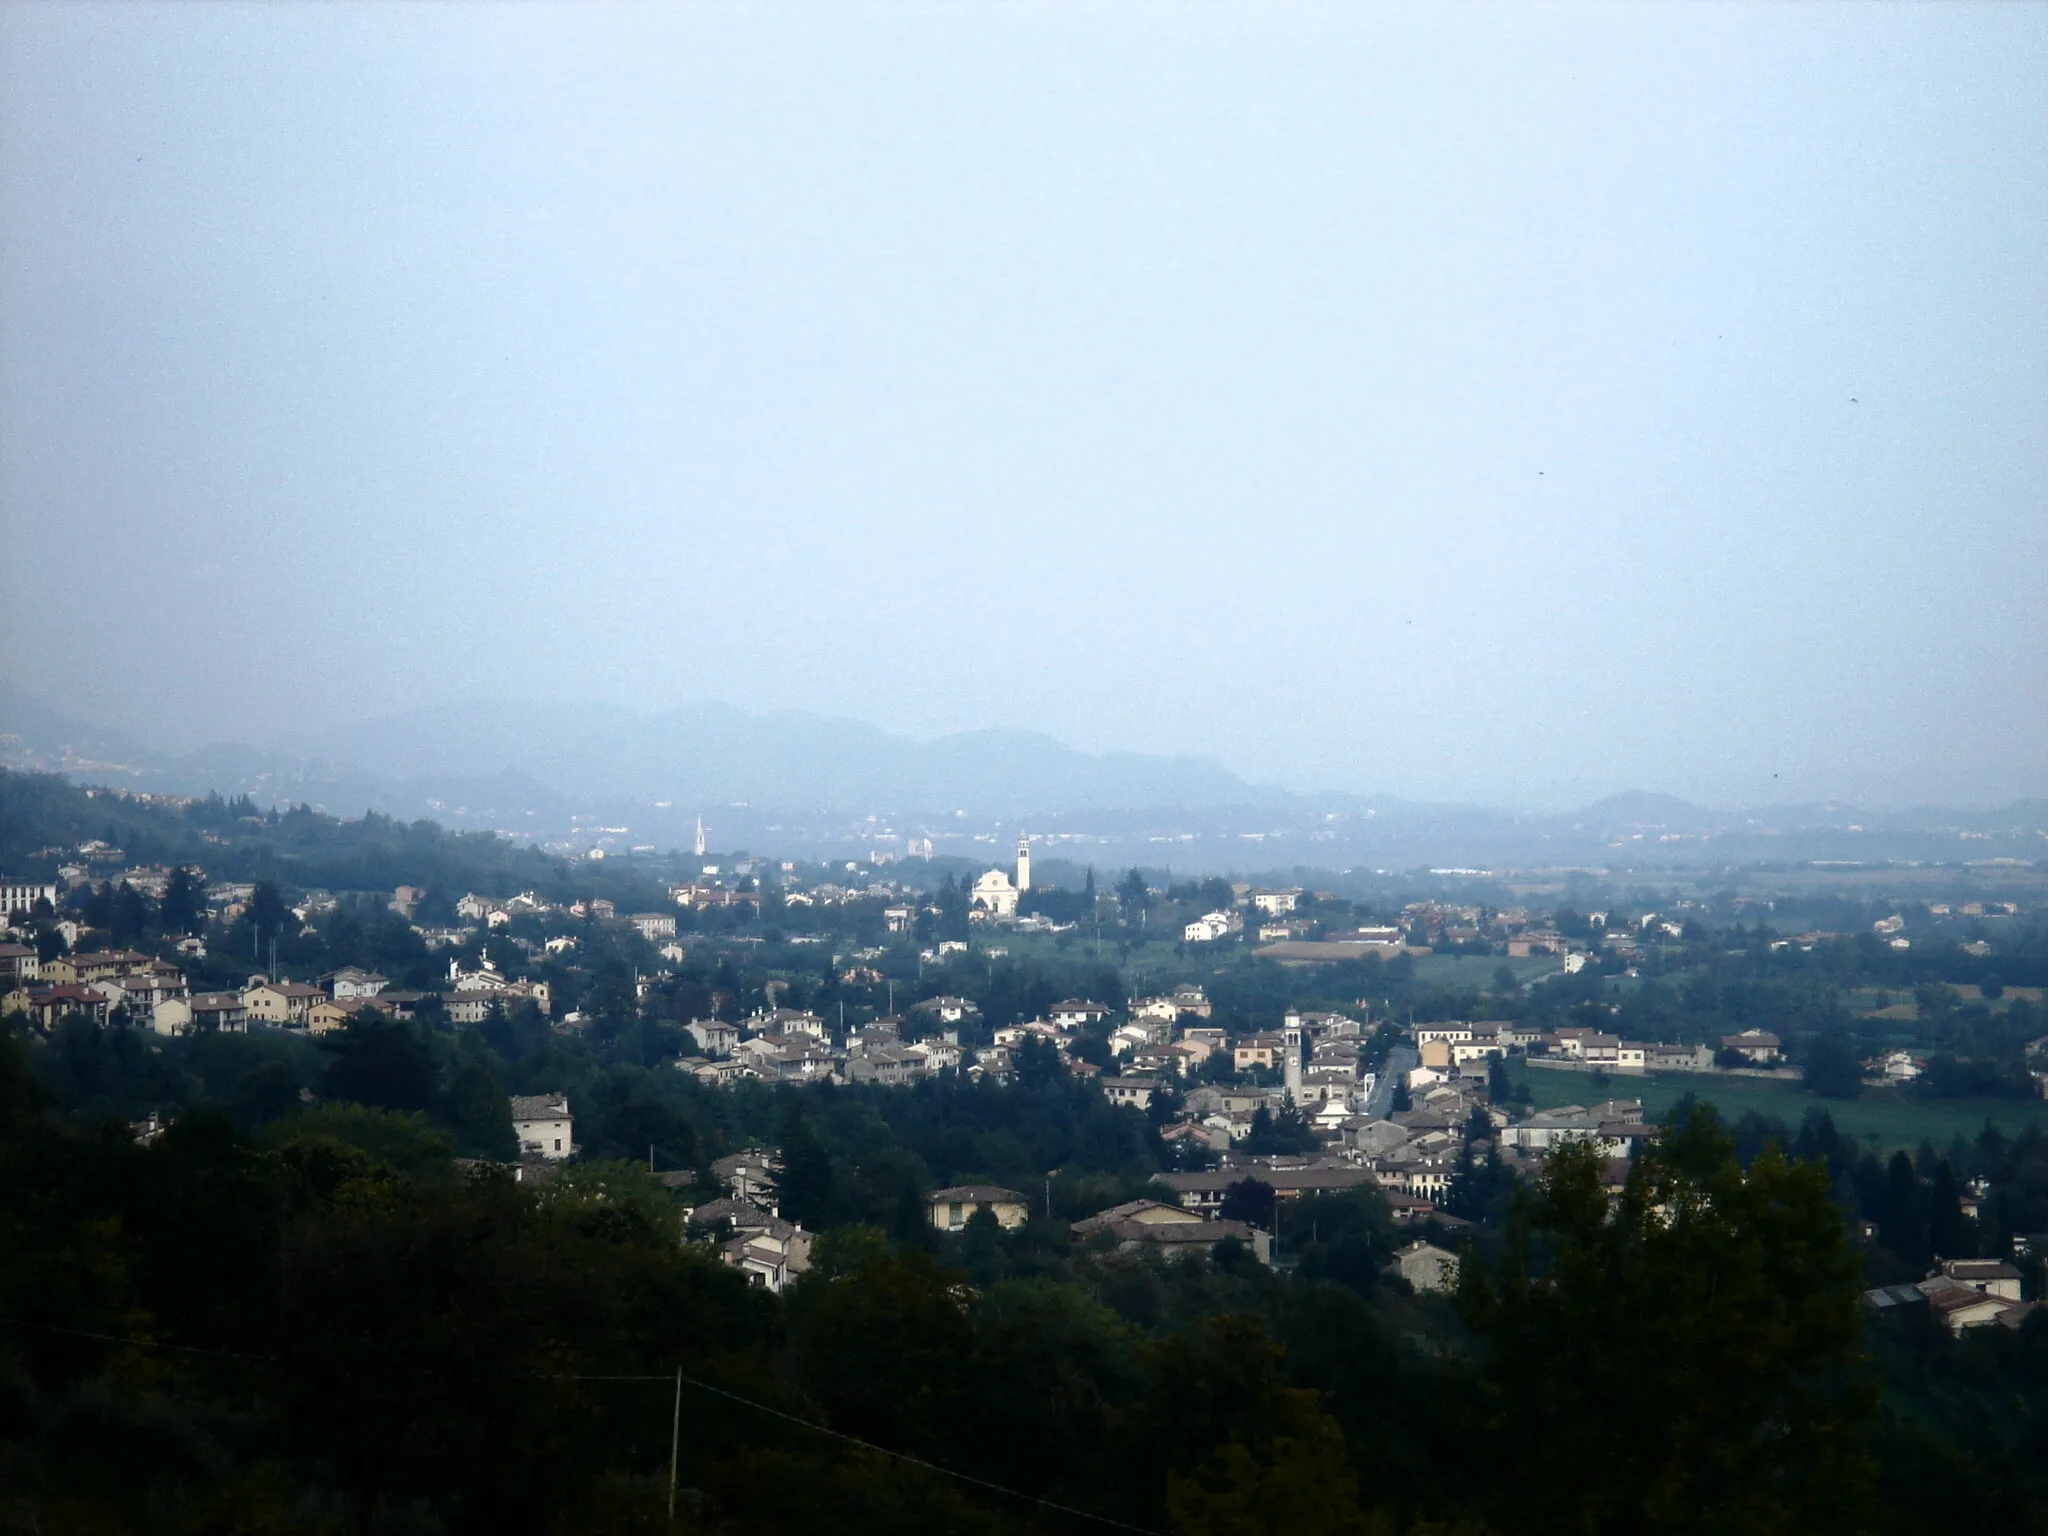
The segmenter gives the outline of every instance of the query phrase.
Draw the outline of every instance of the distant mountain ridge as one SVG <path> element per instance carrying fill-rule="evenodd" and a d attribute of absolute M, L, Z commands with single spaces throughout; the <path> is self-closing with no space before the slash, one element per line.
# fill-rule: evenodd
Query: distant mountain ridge
<path fill-rule="evenodd" d="M 856 721 L 792 712 L 759 715 L 713 703 L 644 714 L 607 705 L 475 699 L 443 707 L 417 707 L 297 735 L 273 750 L 224 742 L 179 755 L 157 752 L 121 733 L 75 720 L 0 682 L 0 763 L 129 789 L 253 795 L 260 804 L 305 802 L 347 816 L 370 809 L 577 847 L 686 846 L 701 814 L 724 844 L 848 856 L 924 835 L 973 858 L 997 825 L 1073 837 L 1076 857 L 1218 871 L 1440 866 L 1465 868 L 1695 867 L 1742 863 L 1906 861 L 2036 863 L 2048 855 L 2048 801 L 2026 800 L 1992 810 L 1862 807 L 1835 802 L 1718 811 L 1663 793 L 1626 790 L 1574 811 L 1547 813 L 1348 794 L 1302 794 L 1251 782 L 1206 759 L 1133 753 L 1090 754 L 1029 730 L 980 730 L 920 742 Z"/>
<path fill-rule="evenodd" d="M 67 717 L 12 687 L 0 684 L 0 732 L 12 737 L 9 759 L 20 766 L 101 766 L 124 776 L 176 781 L 184 792 L 262 786 L 290 798 L 323 798 L 340 804 L 405 788 L 404 800 L 459 798 L 479 783 L 524 781 L 554 799 L 776 805 L 815 811 L 954 810 L 1001 815 L 1154 808 L 1283 807 L 1295 798 L 1283 790 L 1253 785 L 1207 759 L 1129 753 L 1091 754 L 1030 731 L 988 729 L 917 741 L 856 721 L 796 712 L 755 715 L 725 704 L 701 704 L 646 715 L 602 704 L 470 700 L 444 707 L 422 706 L 288 737 L 276 751 L 221 742 L 184 754 L 159 753 L 116 732 Z"/>
<path fill-rule="evenodd" d="M 503 768 L 530 775 L 561 793 L 605 799 L 746 802 L 817 810 L 966 809 L 975 814 L 1276 803 L 1286 792 L 1255 787 L 1210 761 L 1129 753 L 1091 754 L 1027 730 L 979 730 L 918 742 L 858 721 L 794 712 L 755 715 L 728 705 L 700 704 L 645 715 L 600 704 L 534 705 L 484 698 L 445 708 L 418 708 L 293 738 L 287 746 L 304 759 L 369 765 L 402 778 L 450 777 Z"/>

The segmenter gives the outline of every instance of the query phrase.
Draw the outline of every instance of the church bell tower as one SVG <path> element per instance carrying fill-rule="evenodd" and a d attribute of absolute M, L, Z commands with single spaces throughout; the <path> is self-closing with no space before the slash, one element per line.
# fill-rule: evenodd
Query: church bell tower
<path fill-rule="evenodd" d="M 1017 847 L 1015 881 L 1016 887 L 1020 894 L 1030 888 L 1030 857 L 1028 836 L 1020 835 Z"/>

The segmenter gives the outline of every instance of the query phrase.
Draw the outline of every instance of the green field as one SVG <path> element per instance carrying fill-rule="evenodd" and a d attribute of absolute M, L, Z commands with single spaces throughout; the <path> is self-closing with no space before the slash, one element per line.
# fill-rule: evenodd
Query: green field
<path fill-rule="evenodd" d="M 1957 1135 L 1974 1138 L 1988 1117 L 2010 1136 L 2037 1122 L 2048 1126 L 2048 1101 L 1997 1099 L 1915 1100 L 1894 1089 L 1868 1089 L 1855 1101 L 1821 1099 L 1805 1092 L 1796 1082 L 1677 1073 L 1611 1077 L 1605 1094 L 1594 1093 L 1588 1074 L 1528 1068 L 1518 1063 L 1511 1069 L 1517 1081 L 1527 1083 L 1537 1109 L 1572 1103 L 1587 1104 L 1606 1096 L 1643 1099 L 1646 1118 L 1655 1119 L 1688 1091 L 1713 1104 L 1731 1121 L 1752 1110 L 1781 1119 L 1795 1128 L 1809 1107 L 1826 1109 L 1840 1130 L 1885 1147 L 1916 1147 L 1925 1139 L 1943 1148 Z"/>
<path fill-rule="evenodd" d="M 1497 970 L 1505 967 L 1513 973 L 1518 983 L 1525 984 L 1535 977 L 1560 972 L 1561 964 L 1555 957 L 1537 957 L 1506 959 L 1496 956 L 1432 955 L 1418 957 L 1415 962 L 1415 978 L 1421 985 L 1491 990 Z"/>

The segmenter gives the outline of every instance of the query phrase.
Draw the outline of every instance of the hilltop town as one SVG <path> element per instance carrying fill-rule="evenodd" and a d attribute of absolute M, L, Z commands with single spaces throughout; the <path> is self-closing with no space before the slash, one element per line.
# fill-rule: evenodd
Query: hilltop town
<path fill-rule="evenodd" d="M 1655 1127 L 1629 1082 L 1745 1083 L 1843 1098 L 1873 1090 L 2038 1094 L 2047 1077 L 2033 989 L 1957 982 L 2022 972 L 2032 910 L 2003 898 L 1889 904 L 1851 931 L 1777 930 L 1772 902 L 1679 895 L 1594 909 L 1425 898 L 1378 906 L 1310 887 L 1212 879 L 1154 883 L 1133 869 L 1107 889 L 1048 887 L 1025 837 L 1005 864 L 918 880 L 904 863 L 832 867 L 707 851 L 700 822 L 696 848 L 659 866 L 553 859 L 493 875 L 546 873 L 546 884 L 498 894 L 427 881 L 368 891 L 218 875 L 178 859 L 141 864 L 104 836 L 29 850 L 0 889 L 0 1009 L 40 1040 L 86 1025 L 176 1040 L 265 1034 L 335 1044 L 382 1025 L 579 1045 L 723 1094 L 775 1086 L 909 1090 L 933 1082 L 1008 1084 L 1060 1077 L 1135 1118 L 1162 1161 L 1156 1186 L 1207 1235 L 1268 1239 L 1286 1200 L 1370 1188 L 1420 1240 L 1447 1243 L 1569 1141 L 1596 1150 L 1614 1192 Z M 72 808 L 132 817 L 138 841 L 163 845 L 171 833 L 231 870 L 288 835 L 339 846 L 377 827 L 238 805 L 78 791 Z M 1911 1020 L 1876 986 L 1862 1024 L 1813 1029 L 1769 1002 L 1829 958 L 1900 978 Z M 508 1098 L 512 1157 L 532 1178 L 577 1155 L 577 1110 L 559 1085 Z M 781 1218 L 771 1202 L 723 1251 L 776 1289 L 791 1271 L 759 1259 Z M 1141 1220 L 1126 1239 L 1183 1252 L 1195 1233 Z M 1991 1183 L 1977 1172 L 1955 1199 L 1984 1210 Z M 1710 999 L 1705 979 L 1738 971 L 1757 976 L 1746 1000 L 1732 978 Z M 1429 966 L 1457 965 L 1461 985 L 1426 982 Z"/>

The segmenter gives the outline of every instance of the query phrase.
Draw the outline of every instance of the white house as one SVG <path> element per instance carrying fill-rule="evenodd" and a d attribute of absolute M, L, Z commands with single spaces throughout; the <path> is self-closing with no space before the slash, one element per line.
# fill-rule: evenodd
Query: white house
<path fill-rule="evenodd" d="M 330 995 L 337 999 L 352 997 L 374 997 L 388 985 L 388 980 L 380 974 L 349 966 L 321 978 Z"/>
<path fill-rule="evenodd" d="M 510 1096 L 510 1107 L 514 1130 L 522 1155 L 535 1155 L 550 1160 L 565 1159 L 575 1152 L 569 1103 L 565 1094 L 555 1093 L 529 1096 Z"/>
<path fill-rule="evenodd" d="M 738 1043 L 739 1031 L 735 1026 L 713 1019 L 691 1021 L 686 1028 L 701 1050 L 712 1056 L 728 1056 Z"/>
<path fill-rule="evenodd" d="M 1136 1107 L 1142 1111 L 1149 1108 L 1154 1094 L 1161 1087 L 1157 1081 L 1143 1078 L 1105 1077 L 1099 1081 L 1105 1095 L 1113 1105 Z"/>
<path fill-rule="evenodd" d="M 192 1007 L 189 998 L 171 997 L 157 1003 L 151 1011 L 151 1025 L 156 1033 L 169 1036 L 182 1036 L 191 1032 L 193 1025 Z"/>
<path fill-rule="evenodd" d="M 1111 1011 L 1107 1006 L 1093 1001 L 1069 999 L 1054 1004 L 1049 1011 L 1052 1022 L 1061 1029 L 1084 1028 L 1105 1020 Z"/>
<path fill-rule="evenodd" d="M 58 890 L 54 882 L 0 880 L 0 916 L 29 915 L 38 900 L 48 902 L 54 907 Z"/>

